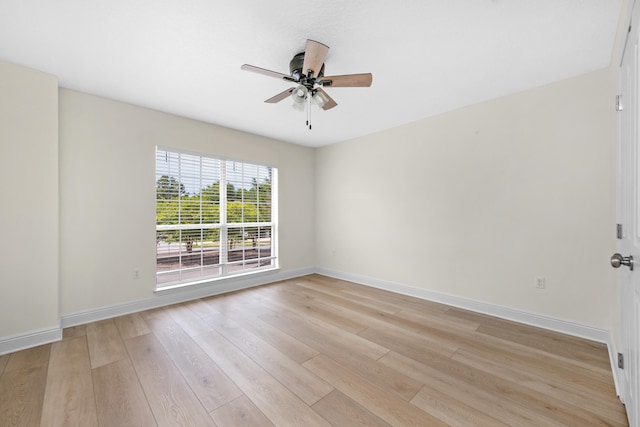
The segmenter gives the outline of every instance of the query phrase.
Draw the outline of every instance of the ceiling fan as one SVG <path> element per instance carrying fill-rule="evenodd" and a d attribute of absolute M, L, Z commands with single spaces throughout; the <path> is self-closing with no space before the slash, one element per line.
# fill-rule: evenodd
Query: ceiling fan
<path fill-rule="evenodd" d="M 294 107 L 303 111 L 306 104 L 307 116 L 307 125 L 311 130 L 310 117 L 310 107 L 312 101 L 324 110 L 334 108 L 337 104 L 323 89 L 323 87 L 369 87 L 372 83 L 372 74 L 368 73 L 330 76 L 324 76 L 325 65 L 324 60 L 329 50 L 328 46 L 313 40 L 307 40 L 305 50 L 295 55 L 289 63 L 290 74 L 289 75 L 246 64 L 242 65 L 240 69 L 281 79 L 285 81 L 297 83 L 297 86 L 291 87 L 263 102 L 268 103 L 277 103 L 290 96 L 294 99 Z"/>

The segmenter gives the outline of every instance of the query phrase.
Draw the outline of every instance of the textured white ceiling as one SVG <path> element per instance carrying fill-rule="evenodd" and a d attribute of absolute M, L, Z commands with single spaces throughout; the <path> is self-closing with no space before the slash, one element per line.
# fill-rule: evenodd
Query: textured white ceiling
<path fill-rule="evenodd" d="M 610 65 L 622 0 L 348 0 L 268 0 L 0 0 L 0 59 L 55 74 L 62 86 L 307 146 L 320 146 L 361 136 L 457 108 L 599 69 Z M 305 114 L 293 109 L 289 99 L 273 105 L 262 102 L 292 85 L 276 79 L 239 70 L 246 63 L 288 74 L 288 63 L 294 54 L 303 50 L 307 37 L 331 46 L 325 62 L 326 75 L 373 72 L 372 88 L 326 88 L 339 105 L 330 111 L 312 110 L 313 131 L 305 128 Z"/>

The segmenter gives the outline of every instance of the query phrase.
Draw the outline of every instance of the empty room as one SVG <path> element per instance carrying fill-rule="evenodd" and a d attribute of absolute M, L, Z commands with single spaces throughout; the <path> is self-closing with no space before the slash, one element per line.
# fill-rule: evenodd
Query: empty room
<path fill-rule="evenodd" d="M 638 53 L 640 10 L 633 0 L 326 1 L 181 1 L 167 2 L 0 0 L 0 123 L 3 243 L 0 247 L 0 426 L 592 426 L 640 426 L 640 181 Z"/>

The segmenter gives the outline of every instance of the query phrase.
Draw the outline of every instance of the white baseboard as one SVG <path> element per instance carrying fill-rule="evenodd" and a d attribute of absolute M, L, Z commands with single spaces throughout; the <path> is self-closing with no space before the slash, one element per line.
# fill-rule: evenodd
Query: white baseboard
<path fill-rule="evenodd" d="M 444 304 L 517 322 L 550 330 L 606 344 L 609 342 L 609 331 L 607 330 L 580 324 L 569 321 L 531 313 L 493 304 L 431 291 L 406 285 L 338 271 L 317 267 L 315 271 L 319 274 L 397 293 Z"/>
<path fill-rule="evenodd" d="M 96 321 L 110 318 L 196 299 L 230 292 L 311 274 L 315 272 L 315 268 L 310 267 L 296 270 L 284 271 L 278 270 L 232 278 L 222 281 L 185 287 L 159 291 L 151 298 L 114 305 L 85 311 L 62 316 L 61 321 L 62 328 L 90 323 Z"/>
<path fill-rule="evenodd" d="M 204 297 L 243 289 L 311 274 L 315 272 L 315 268 L 311 267 L 301 269 L 286 271 L 277 270 L 218 281 L 213 285 L 202 284 L 191 287 L 180 288 L 157 292 L 152 298 L 113 305 L 62 316 L 59 327 L 8 337 L 0 337 L 0 355 L 9 353 L 61 340 L 63 328 L 89 323 L 96 321 L 191 300 Z"/>
<path fill-rule="evenodd" d="M 11 353 L 22 350 L 57 341 L 62 339 L 62 327 L 53 327 L 55 328 L 45 329 L 24 334 L 0 338 L 0 355 Z"/>

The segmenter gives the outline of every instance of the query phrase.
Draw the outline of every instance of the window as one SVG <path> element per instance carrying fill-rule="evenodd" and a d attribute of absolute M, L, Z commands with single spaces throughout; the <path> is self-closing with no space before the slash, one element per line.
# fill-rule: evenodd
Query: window
<path fill-rule="evenodd" d="M 218 159 L 204 155 L 173 151 L 156 148 L 156 271 L 158 288 L 270 269 L 277 267 L 276 238 L 277 217 L 276 210 L 277 169 L 266 166 Z"/>

